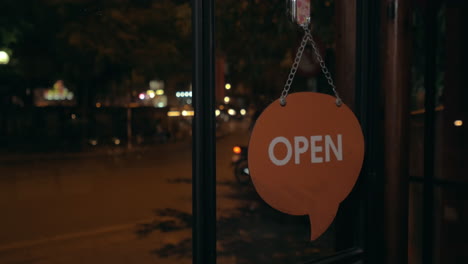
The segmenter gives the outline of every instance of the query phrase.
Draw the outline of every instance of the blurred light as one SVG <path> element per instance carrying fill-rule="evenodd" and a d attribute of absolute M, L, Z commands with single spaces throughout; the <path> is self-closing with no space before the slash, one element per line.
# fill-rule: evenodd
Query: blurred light
<path fill-rule="evenodd" d="M 224 110 L 224 105 L 220 105 L 219 108 L 220 110 Z"/>
<path fill-rule="evenodd" d="M 221 114 L 221 111 L 217 109 L 215 111 L 215 115 L 218 116 Z"/>
<path fill-rule="evenodd" d="M 114 138 L 114 144 L 116 145 L 120 145 L 121 142 L 120 139 L 116 138 Z"/>
<path fill-rule="evenodd" d="M 53 94 L 50 92 L 46 91 L 45 96 L 46 100 L 53 100 Z"/>
<path fill-rule="evenodd" d="M 244 116 L 245 114 L 246 116 L 246 112 L 247 113 L 245 109 L 241 109 L 240 112 L 240 114 Z"/>
<path fill-rule="evenodd" d="M 97 108 L 100 108 L 102 106 L 100 102 L 97 102 L 96 105 Z"/>
<path fill-rule="evenodd" d="M 176 95 L 176 97 L 192 97 L 192 91 L 180 91 L 182 92 L 177 92 Z"/>
<path fill-rule="evenodd" d="M 169 111 L 167 114 L 167 116 L 171 117 L 175 117 L 180 116 L 180 112 L 178 111 Z"/>
<path fill-rule="evenodd" d="M 233 109 L 229 109 L 228 112 L 228 114 L 232 116 L 236 115 L 236 111 Z"/>
<path fill-rule="evenodd" d="M 149 82 L 149 85 L 152 90 L 157 90 L 164 89 L 164 82 L 160 80 L 153 80 Z"/>
<path fill-rule="evenodd" d="M 229 103 L 230 101 L 230 99 L 227 95 L 225 98 L 224 96 L 224 101 L 225 103 Z"/>
<path fill-rule="evenodd" d="M 156 94 L 155 93 L 153 90 L 148 90 L 147 93 L 150 98 L 154 98 Z"/>
<path fill-rule="evenodd" d="M 91 139 L 93 140 L 89 140 L 89 142 L 92 146 L 96 146 L 98 142 L 97 141 L 96 139 Z"/>
<path fill-rule="evenodd" d="M 240 147 L 239 146 L 235 146 L 233 149 L 233 152 L 236 154 L 241 154 L 242 151 Z"/>
<path fill-rule="evenodd" d="M 250 172 L 248 168 L 244 168 L 243 172 L 248 175 L 250 175 Z"/>
<path fill-rule="evenodd" d="M 225 89 L 228 90 L 232 89 L 231 88 L 231 84 L 227 83 L 225 85 Z"/>
<path fill-rule="evenodd" d="M 463 125 L 463 121 L 461 120 L 455 120 L 454 123 L 455 126 L 459 127 Z"/>
<path fill-rule="evenodd" d="M 10 59 L 9 55 L 4 51 L 0 51 L 0 64 L 4 64 L 5 65 L 9 63 Z"/>
<path fill-rule="evenodd" d="M 156 90 L 156 95 L 164 95 L 164 90 L 160 89 L 161 90 Z"/>
<path fill-rule="evenodd" d="M 185 91 L 183 92 L 178 92 L 176 93 L 176 97 L 192 97 L 192 92 L 190 91 Z"/>
<path fill-rule="evenodd" d="M 164 103 L 162 102 L 160 102 L 156 105 L 160 108 L 163 108 L 164 107 Z"/>
<path fill-rule="evenodd" d="M 187 99 L 187 104 L 191 104 L 192 102 L 192 100 L 191 99 Z"/>
<path fill-rule="evenodd" d="M 184 110 L 183 112 L 182 110 L 182 115 L 185 116 L 194 116 L 194 111 L 190 111 Z"/>
<path fill-rule="evenodd" d="M 139 95 L 139 99 L 142 100 L 146 99 L 145 98 L 145 94 L 141 93 Z"/>
<path fill-rule="evenodd" d="M 71 117 L 74 121 L 77 117 L 76 116 L 76 114 L 71 114 Z"/>

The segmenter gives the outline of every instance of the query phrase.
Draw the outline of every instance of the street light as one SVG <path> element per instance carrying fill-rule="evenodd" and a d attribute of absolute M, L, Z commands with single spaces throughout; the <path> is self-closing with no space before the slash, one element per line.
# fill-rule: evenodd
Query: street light
<path fill-rule="evenodd" d="M 231 88 L 231 84 L 230 83 L 226 83 L 225 85 L 225 89 L 228 90 L 232 89 Z"/>
<path fill-rule="evenodd" d="M 455 126 L 460 127 L 463 125 L 463 121 L 461 120 L 455 120 L 454 123 Z"/>
<path fill-rule="evenodd" d="M 152 90 L 148 90 L 147 92 L 147 96 L 148 94 L 150 98 L 153 99 L 155 96 L 156 95 L 154 91 Z"/>
<path fill-rule="evenodd" d="M 230 99 L 227 95 L 225 98 L 224 96 L 224 101 L 226 104 L 230 102 Z"/>
<path fill-rule="evenodd" d="M 0 51 L 0 64 L 1 64 L 5 65 L 9 63 L 10 59 L 10 58 L 7 52 L 3 51 Z"/>
<path fill-rule="evenodd" d="M 232 116 L 236 115 L 236 111 L 233 109 L 229 109 L 228 112 L 228 114 Z"/>

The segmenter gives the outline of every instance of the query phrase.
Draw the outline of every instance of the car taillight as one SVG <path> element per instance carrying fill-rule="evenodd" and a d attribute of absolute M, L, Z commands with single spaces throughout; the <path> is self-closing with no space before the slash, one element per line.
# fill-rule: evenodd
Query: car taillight
<path fill-rule="evenodd" d="M 233 152 L 236 154 L 241 154 L 242 151 L 240 147 L 239 146 L 235 146 L 233 149 Z"/>

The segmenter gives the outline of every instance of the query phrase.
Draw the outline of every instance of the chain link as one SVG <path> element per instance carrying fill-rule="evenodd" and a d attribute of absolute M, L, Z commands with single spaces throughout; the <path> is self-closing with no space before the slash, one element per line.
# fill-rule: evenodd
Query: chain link
<path fill-rule="evenodd" d="M 280 102 L 283 107 L 286 103 L 286 98 L 288 94 L 290 89 L 299 65 L 303 52 L 306 46 L 309 39 L 309 35 L 305 34 L 302 39 L 301 44 L 297 51 L 295 58 L 286 82 L 280 98 Z"/>
<path fill-rule="evenodd" d="M 327 67 L 324 60 L 320 54 L 315 41 L 313 37 L 309 28 L 310 23 L 308 22 L 301 26 L 305 33 L 300 46 L 298 49 L 292 66 L 280 98 L 280 104 L 285 107 L 286 103 L 286 98 L 291 88 L 291 85 L 295 76 L 305 48 L 308 42 L 310 42 L 317 60 L 319 63 L 322 71 L 336 98 L 336 105 L 341 107 L 342 101 L 336 89 L 332 76 Z"/>

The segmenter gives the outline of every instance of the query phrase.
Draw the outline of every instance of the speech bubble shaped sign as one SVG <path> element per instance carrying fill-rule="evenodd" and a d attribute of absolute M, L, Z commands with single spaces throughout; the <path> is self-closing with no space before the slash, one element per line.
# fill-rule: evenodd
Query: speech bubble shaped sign
<path fill-rule="evenodd" d="M 286 106 L 282 107 L 278 99 L 267 107 L 257 120 L 251 135 L 249 144 L 248 161 L 251 177 L 256 190 L 263 200 L 276 209 L 282 212 L 293 215 L 309 215 L 311 226 L 311 240 L 315 240 L 326 231 L 335 217 L 339 205 L 349 194 L 356 182 L 362 166 L 364 155 L 364 140 L 360 125 L 352 111 L 345 105 L 337 106 L 334 97 L 324 94 L 308 92 L 301 92 L 288 95 Z"/>

